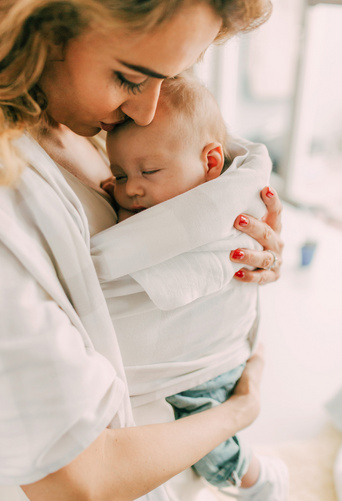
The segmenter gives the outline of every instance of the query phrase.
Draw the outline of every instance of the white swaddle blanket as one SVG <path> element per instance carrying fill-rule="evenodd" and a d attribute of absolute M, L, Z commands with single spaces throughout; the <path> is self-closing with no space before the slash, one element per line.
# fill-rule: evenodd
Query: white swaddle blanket
<path fill-rule="evenodd" d="M 236 148 L 237 153 L 231 167 L 217 179 L 201 185 L 194 189 L 136 215 L 94 236 L 91 240 L 91 253 L 116 331 L 124 363 L 133 407 L 192 387 L 235 367 L 249 358 L 255 340 L 257 309 L 257 285 L 244 284 L 231 279 L 241 265 L 230 262 L 229 251 L 238 248 L 258 248 L 257 242 L 233 228 L 234 219 L 242 212 L 260 218 L 266 210 L 260 198 L 260 191 L 269 181 L 271 163 L 265 147 L 239 138 Z"/>

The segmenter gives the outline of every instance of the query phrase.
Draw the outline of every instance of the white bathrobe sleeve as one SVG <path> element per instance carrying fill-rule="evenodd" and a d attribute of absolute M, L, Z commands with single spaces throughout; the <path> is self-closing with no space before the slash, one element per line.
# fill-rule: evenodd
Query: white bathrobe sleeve
<path fill-rule="evenodd" d="M 11 485 L 31 483 L 66 465 L 95 440 L 106 426 L 114 427 L 133 425 L 125 377 L 116 337 L 90 255 L 87 221 L 80 203 L 55 165 L 32 139 L 24 136 L 18 143 L 29 164 L 15 187 L 0 187 L 0 475 L 0 484 Z"/>
<path fill-rule="evenodd" d="M 116 373 L 111 364 L 91 347 L 86 347 L 81 335 L 65 313 L 9 250 L 0 244 L 1 279 L 0 300 L 1 307 L 0 328 L 0 484 L 24 484 L 33 482 L 66 465 L 91 443 L 111 421 L 121 403 L 124 389 L 116 383 Z"/>

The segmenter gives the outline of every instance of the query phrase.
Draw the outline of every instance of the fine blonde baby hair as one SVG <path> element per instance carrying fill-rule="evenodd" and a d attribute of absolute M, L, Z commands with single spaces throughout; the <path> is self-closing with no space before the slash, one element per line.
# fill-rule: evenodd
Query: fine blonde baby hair
<path fill-rule="evenodd" d="M 224 170 L 231 163 L 232 157 L 230 151 L 230 145 L 231 139 L 219 107 L 212 93 L 196 78 L 188 74 L 183 74 L 176 77 L 165 80 L 161 88 L 160 99 L 160 106 L 164 106 L 168 109 L 171 121 L 173 114 L 185 120 L 175 120 L 183 141 L 186 137 L 190 141 L 195 141 L 197 138 L 202 147 L 214 141 L 219 142 L 222 146 L 225 158 L 225 163 Z"/>

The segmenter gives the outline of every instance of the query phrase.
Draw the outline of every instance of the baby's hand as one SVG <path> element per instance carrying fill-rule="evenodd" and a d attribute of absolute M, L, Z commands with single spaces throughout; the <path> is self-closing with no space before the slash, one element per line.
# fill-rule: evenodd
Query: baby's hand
<path fill-rule="evenodd" d="M 105 191 L 115 200 L 114 197 L 115 178 L 114 176 L 113 176 L 110 177 L 100 183 L 100 187 Z"/>

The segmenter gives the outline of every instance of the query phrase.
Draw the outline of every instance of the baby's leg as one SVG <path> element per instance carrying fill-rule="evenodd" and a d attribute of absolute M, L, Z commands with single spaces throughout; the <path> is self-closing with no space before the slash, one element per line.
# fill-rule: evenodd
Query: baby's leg
<path fill-rule="evenodd" d="M 254 485 L 257 481 L 259 477 L 260 473 L 260 465 L 259 461 L 256 456 L 252 454 L 249 465 L 247 471 L 244 475 L 241 480 L 241 487 L 244 488 L 248 488 Z"/>
<path fill-rule="evenodd" d="M 288 473 L 285 465 L 280 459 L 253 454 L 249 446 L 235 436 L 217 447 L 194 465 L 193 469 L 228 497 L 248 501 L 288 501 Z M 243 369 L 243 365 L 237 368 L 192 389 L 165 399 L 173 406 L 176 419 L 181 418 L 193 413 L 197 413 L 219 404 L 230 397 Z M 237 489 L 238 494 L 231 493 L 232 486 Z"/>
<path fill-rule="evenodd" d="M 232 496 L 231 492 L 229 488 L 224 488 L 220 489 L 221 493 L 226 495 L 229 498 L 233 497 L 242 501 L 287 501 L 289 493 L 288 471 L 286 466 L 280 459 L 272 457 L 255 455 L 253 454 L 247 471 L 243 478 L 237 494 Z"/>
<path fill-rule="evenodd" d="M 229 485 L 240 485 L 241 479 L 247 471 L 249 465 L 251 454 L 251 450 L 249 446 L 241 441 L 239 437 L 234 436 L 221 444 L 194 465 L 193 468 L 197 474 L 203 477 L 209 482 L 219 488 Z M 173 406 L 176 419 L 211 408 L 218 405 L 226 400 L 230 397 L 239 378 L 244 368 L 244 363 L 236 368 L 194 388 L 172 396 L 165 399 Z"/>

